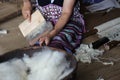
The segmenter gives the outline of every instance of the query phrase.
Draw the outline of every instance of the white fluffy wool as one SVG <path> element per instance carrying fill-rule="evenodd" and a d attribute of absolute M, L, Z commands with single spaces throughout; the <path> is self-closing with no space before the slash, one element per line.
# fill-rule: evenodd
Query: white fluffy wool
<path fill-rule="evenodd" d="M 11 61 L 5 62 L 0 64 L 0 80 L 60 80 L 67 76 L 69 74 L 73 71 L 73 68 L 70 67 L 70 62 L 66 60 L 66 55 L 63 53 L 58 51 L 54 51 L 47 48 L 45 48 L 45 49 L 39 52 L 33 53 L 35 54 L 31 57 L 25 56 L 22 60 L 18 59 L 15 59 Z M 27 76 L 27 72 L 26 72 L 28 68 L 30 69 L 30 72 Z"/>
<path fill-rule="evenodd" d="M 77 60 L 82 62 L 85 63 L 91 63 L 91 60 L 94 59 L 99 59 L 97 57 L 100 55 L 102 55 L 104 51 L 103 50 L 93 49 L 92 47 L 88 47 L 90 46 L 86 44 L 81 44 L 80 47 L 79 46 L 76 50 L 76 55 L 75 56 Z"/>
<path fill-rule="evenodd" d="M 70 63 L 66 60 L 65 55 L 66 54 L 61 54 L 60 52 L 56 51 L 52 51 L 48 49 L 45 49 L 47 50 L 43 50 L 42 52 L 35 53 L 34 57 L 30 58 L 24 58 L 24 60 L 29 68 L 31 69 L 31 72 L 29 76 L 28 74 L 28 80 L 34 80 L 32 79 L 37 80 L 60 80 L 73 71 L 73 69 L 68 68 L 70 67 Z M 65 74 L 63 74 L 66 69 L 67 69 L 67 73 Z M 64 77 L 61 77 L 62 76 Z"/>
<path fill-rule="evenodd" d="M 0 64 L 0 80 L 25 80 L 27 79 L 26 75 L 27 76 L 26 72 L 27 68 L 23 62 L 22 60 L 18 59 L 14 59 L 14 60 L 6 62 Z"/>

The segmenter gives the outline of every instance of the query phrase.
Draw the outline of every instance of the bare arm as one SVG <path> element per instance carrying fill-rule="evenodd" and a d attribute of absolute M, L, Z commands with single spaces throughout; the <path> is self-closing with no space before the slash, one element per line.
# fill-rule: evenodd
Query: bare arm
<path fill-rule="evenodd" d="M 50 33 L 45 36 L 40 37 L 39 42 L 40 40 L 40 45 L 41 47 L 44 42 L 45 42 L 46 45 L 48 45 L 51 39 L 52 38 L 56 35 L 61 31 L 61 28 L 62 30 L 64 26 L 65 26 L 69 19 L 72 13 L 74 5 L 76 0 L 64 0 L 63 6 L 63 10 L 61 16 L 56 24 L 54 28 Z"/>
<path fill-rule="evenodd" d="M 72 13 L 74 5 L 76 0 L 64 0 L 63 7 L 62 15 L 61 16 L 56 24 L 54 28 L 50 33 L 50 36 L 53 37 L 59 32 L 60 32 L 61 29 L 65 26 L 69 19 Z"/>
<path fill-rule="evenodd" d="M 23 1 L 22 14 L 24 18 L 29 20 L 30 22 L 31 18 L 31 14 L 32 6 L 30 0 L 23 0 Z"/>
<path fill-rule="evenodd" d="M 23 2 L 27 2 L 31 0 L 23 0 Z"/>

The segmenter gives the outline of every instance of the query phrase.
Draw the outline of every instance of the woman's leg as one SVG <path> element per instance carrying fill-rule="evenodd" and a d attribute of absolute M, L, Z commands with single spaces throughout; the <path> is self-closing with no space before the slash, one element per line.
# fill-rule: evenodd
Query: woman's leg
<path fill-rule="evenodd" d="M 75 49 L 75 48 L 79 47 L 82 39 L 82 35 L 83 31 L 82 29 L 82 25 L 80 25 L 80 24 L 73 21 L 71 22 L 69 22 L 61 32 L 53 38 L 48 46 L 60 49 L 67 51 L 69 53 L 73 53 Z"/>

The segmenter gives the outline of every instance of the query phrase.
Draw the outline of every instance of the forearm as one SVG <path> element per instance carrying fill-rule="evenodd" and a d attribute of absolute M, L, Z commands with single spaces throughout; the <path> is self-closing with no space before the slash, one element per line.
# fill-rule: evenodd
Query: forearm
<path fill-rule="evenodd" d="M 23 5 L 27 5 L 32 3 L 31 2 L 30 0 L 23 0 Z"/>
<path fill-rule="evenodd" d="M 61 31 L 67 23 L 69 19 L 69 17 L 72 15 L 69 13 L 63 13 L 54 27 L 54 29 L 50 32 L 50 36 L 53 37 Z"/>
<path fill-rule="evenodd" d="M 30 0 L 23 0 L 23 6 L 32 7 L 31 2 Z"/>
<path fill-rule="evenodd" d="M 23 0 L 23 2 L 30 2 L 30 0 Z"/>
<path fill-rule="evenodd" d="M 74 4 L 76 0 L 64 0 L 63 7 L 62 14 L 55 26 L 54 28 L 50 33 L 50 37 L 53 37 L 60 32 L 67 23 L 73 11 Z"/>

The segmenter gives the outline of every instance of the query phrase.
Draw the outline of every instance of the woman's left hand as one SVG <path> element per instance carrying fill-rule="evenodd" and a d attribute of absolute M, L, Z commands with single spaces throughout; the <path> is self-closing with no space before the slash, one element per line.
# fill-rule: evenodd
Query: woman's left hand
<path fill-rule="evenodd" d="M 45 35 L 41 37 L 40 38 L 39 40 L 40 46 L 46 45 L 47 46 L 50 42 L 51 38 L 49 34 L 48 34 L 46 35 Z"/>
<path fill-rule="evenodd" d="M 54 29 L 52 31 L 46 34 L 44 34 L 40 36 L 39 41 L 40 46 L 46 45 L 47 46 L 50 42 L 51 39 L 56 35 L 57 35 L 58 31 Z"/>

